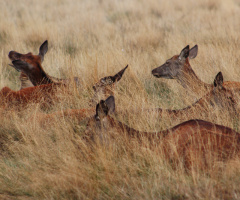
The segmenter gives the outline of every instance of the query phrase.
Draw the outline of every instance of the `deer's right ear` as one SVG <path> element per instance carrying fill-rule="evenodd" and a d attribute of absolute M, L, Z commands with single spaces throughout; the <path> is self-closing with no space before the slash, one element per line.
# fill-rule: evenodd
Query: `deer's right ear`
<path fill-rule="evenodd" d="M 222 88 L 223 86 L 223 77 L 222 72 L 219 72 L 216 76 L 214 80 L 214 87 Z"/>
<path fill-rule="evenodd" d="M 115 100 L 114 96 L 109 96 L 105 101 L 106 104 L 109 110 L 109 113 L 112 114 L 115 112 Z"/>
<path fill-rule="evenodd" d="M 13 66 L 12 64 L 11 66 L 12 66 L 18 71 L 25 72 L 26 70 L 30 70 L 35 67 L 32 66 L 32 65 L 24 61 L 20 60 L 16 60 L 12 61 Z"/>
<path fill-rule="evenodd" d="M 45 54 L 47 53 L 48 49 L 48 40 L 47 40 L 40 46 L 39 51 L 39 55 L 41 58 L 41 62 L 43 62 Z"/>
<path fill-rule="evenodd" d="M 198 45 L 196 45 L 190 49 L 189 54 L 189 59 L 193 59 L 197 56 L 198 52 Z"/>
<path fill-rule="evenodd" d="M 183 49 L 182 50 L 179 56 L 179 60 L 181 61 L 185 61 L 186 59 L 189 55 L 189 45 L 188 45 Z"/>

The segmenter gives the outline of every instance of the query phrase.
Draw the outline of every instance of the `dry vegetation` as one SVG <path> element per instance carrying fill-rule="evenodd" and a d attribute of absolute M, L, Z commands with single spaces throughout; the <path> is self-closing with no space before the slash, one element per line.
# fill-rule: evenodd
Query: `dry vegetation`
<path fill-rule="evenodd" d="M 151 70 L 160 65 L 187 45 L 199 45 L 199 55 L 190 62 L 197 75 L 205 82 L 212 83 L 216 74 L 221 70 L 225 80 L 239 81 L 240 73 L 240 42 L 239 38 L 240 26 L 240 4 L 238 0 L 164 1 L 160 0 L 104 1 L 100 0 L 86 1 L 43 0 L 39 1 L 23 0 L 0 1 L 0 88 L 7 86 L 18 91 L 20 86 L 18 78 L 19 72 L 8 66 L 10 62 L 7 56 L 11 49 L 25 54 L 30 51 L 36 54 L 40 45 L 48 38 L 49 50 L 43 63 L 44 71 L 53 76 L 63 78 L 77 76 L 82 80 L 82 87 L 78 90 L 74 90 L 74 95 L 61 94 L 61 103 L 55 104 L 51 111 L 41 111 L 38 106 L 31 106 L 21 113 L 7 112 L 1 111 L 0 130 L 0 199 L 240 199 L 240 158 L 225 162 L 217 162 L 209 169 L 205 171 L 194 169 L 186 172 L 181 165 L 176 167 L 165 161 L 158 149 L 152 149 L 119 139 L 106 146 L 99 145 L 87 146 L 82 139 L 86 126 L 86 120 L 79 124 L 71 120 L 57 119 L 49 124 L 49 128 L 40 127 L 38 121 L 39 113 L 52 112 L 72 108 L 89 108 L 89 102 L 93 94 L 92 86 L 95 81 L 104 76 L 113 75 L 129 63 L 129 67 L 117 87 L 115 96 L 117 109 L 135 109 L 159 107 L 172 109 L 185 107 L 195 101 L 195 97 L 187 92 L 174 80 L 157 79 L 151 75 Z M 131 113 L 121 119 L 130 126 L 140 130 L 149 131 L 161 130 L 174 125 L 168 117 L 160 120 L 148 115 L 135 115 Z M 239 130 L 238 120 L 233 119 L 226 114 L 217 111 L 204 118 L 210 121 Z"/>

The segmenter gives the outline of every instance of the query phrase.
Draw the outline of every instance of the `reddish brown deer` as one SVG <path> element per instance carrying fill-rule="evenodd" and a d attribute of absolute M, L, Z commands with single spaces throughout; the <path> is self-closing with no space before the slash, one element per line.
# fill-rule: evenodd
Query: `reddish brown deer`
<path fill-rule="evenodd" d="M 186 47 L 182 49 L 181 53 L 178 55 L 176 55 L 169 59 L 162 65 L 152 70 L 152 74 L 156 77 L 158 78 L 175 79 L 185 88 L 189 89 L 196 94 L 204 94 L 208 92 L 212 87 L 212 84 L 208 84 L 200 80 L 193 70 L 189 62 L 190 59 L 194 59 L 197 55 L 198 51 L 198 47 L 196 44 L 193 48 L 189 49 L 189 45 L 186 46 Z M 234 82 L 230 81 L 228 82 L 224 82 L 224 87 L 230 89 L 235 92 L 238 93 L 240 92 L 240 83 L 238 82 Z"/>
<path fill-rule="evenodd" d="M 56 78 L 51 76 L 46 73 L 41 65 L 44 59 L 44 57 L 48 50 L 48 42 L 47 40 L 40 46 L 39 50 L 39 54 L 34 56 L 31 52 L 26 54 L 22 54 L 15 51 L 10 51 L 8 56 L 11 61 L 12 61 L 13 65 L 9 65 L 15 68 L 16 70 L 21 72 L 20 78 L 21 82 L 21 89 L 28 87 L 46 84 L 53 83 L 61 83 L 65 84 L 70 82 L 70 80 L 68 79 L 62 79 Z M 77 86 L 79 85 L 79 79 L 76 77 L 74 77 L 74 80 Z"/>
<path fill-rule="evenodd" d="M 171 121 L 177 120 L 182 119 L 180 120 L 185 120 L 193 118 L 201 118 L 205 116 L 213 113 L 216 108 L 221 112 L 227 113 L 225 112 L 228 112 L 233 118 L 233 115 L 238 114 L 238 105 L 235 96 L 232 91 L 224 87 L 223 77 L 221 72 L 220 72 L 215 76 L 213 87 L 211 88 L 207 94 L 206 94 L 201 98 L 190 106 L 187 107 L 182 109 L 176 110 L 163 109 L 157 108 L 149 110 L 152 111 L 157 111 L 158 113 L 158 117 L 160 118 L 163 116 L 171 118 Z"/>
<path fill-rule="evenodd" d="M 48 42 L 47 40 L 40 46 L 38 55 L 34 55 L 31 53 L 25 54 L 21 54 L 17 52 L 13 51 L 9 51 L 9 57 L 13 65 L 10 65 L 16 69 L 16 70 L 21 72 L 20 78 L 21 80 L 21 88 L 30 87 L 29 79 L 34 86 L 45 84 L 53 83 L 64 84 L 68 84 L 70 81 L 70 79 L 59 79 L 48 75 L 44 70 L 41 64 L 48 49 Z M 91 101 L 95 103 L 101 99 L 113 95 L 115 85 L 122 77 L 124 73 L 128 66 L 128 64 L 126 67 L 113 76 L 108 76 L 100 79 L 93 87 L 95 93 Z M 78 77 L 74 77 L 74 81 L 77 86 L 79 86 L 80 81 Z"/>
<path fill-rule="evenodd" d="M 70 120 L 70 121 L 74 120 L 78 123 L 89 118 L 90 117 L 94 116 L 96 109 L 94 108 L 91 108 L 87 109 L 71 109 L 55 112 L 50 114 L 46 114 L 40 113 L 42 114 L 37 114 L 37 119 L 40 123 L 40 125 L 44 126 L 50 124 L 55 120 L 63 119 Z M 110 109 L 109 112 L 109 114 L 115 114 L 115 110 L 114 109 Z M 110 101 L 107 98 L 106 102 Z"/>
<path fill-rule="evenodd" d="M 94 108 L 91 108 L 87 109 L 72 109 L 61 111 L 56 112 L 49 114 L 37 114 L 37 120 L 39 121 L 40 125 L 44 127 L 46 125 L 52 124 L 54 120 L 55 121 L 59 121 L 61 119 L 71 120 L 70 121 L 74 120 L 78 123 L 79 123 L 83 120 L 87 119 L 88 117 L 92 117 L 94 114 L 95 110 Z"/>
<path fill-rule="evenodd" d="M 0 92 L 1 99 L 1 103 L 0 104 L 4 105 L 5 108 L 16 106 L 20 109 L 25 106 L 29 103 L 36 103 L 41 102 L 41 98 L 48 99 L 48 101 L 50 101 L 50 97 L 54 99 L 56 95 L 56 91 L 58 87 L 62 86 L 64 87 L 69 84 L 64 84 L 64 82 L 51 82 L 51 83 L 43 85 L 38 85 L 34 87 L 28 87 L 16 92 L 7 87 L 3 88 Z M 126 67 L 116 74 L 114 76 L 110 76 L 100 79 L 100 81 L 93 86 L 93 87 L 95 91 L 95 98 L 100 97 L 105 97 L 107 94 L 108 96 L 113 94 L 114 87 L 116 82 L 118 82 L 122 77 L 125 71 L 128 66 L 126 66 Z M 13 61 L 13 63 L 16 69 L 25 69 L 29 68 L 30 64 L 24 61 L 18 60 Z M 43 78 L 42 81 L 48 80 L 46 75 L 46 78 Z"/>
<path fill-rule="evenodd" d="M 237 132 L 230 128 L 205 121 L 196 119 L 187 121 L 171 128 L 163 131 L 151 133 L 152 132 L 144 132 L 136 130 L 115 119 L 109 115 L 109 110 L 115 111 L 115 104 L 114 97 L 112 96 L 105 101 L 101 100 L 100 102 L 96 107 L 96 115 L 90 119 L 87 126 L 86 135 L 86 139 L 87 141 L 91 140 L 106 144 L 111 140 L 124 136 L 129 140 L 135 140 L 142 144 L 149 143 L 150 147 L 159 146 L 167 159 L 177 161 L 182 160 L 187 168 L 194 165 L 197 157 L 198 166 L 205 168 L 212 161 L 208 161 L 209 155 L 214 155 L 215 159 L 222 160 L 232 158 L 237 155 L 239 155 L 240 145 L 240 133 Z"/>
<path fill-rule="evenodd" d="M 9 109 L 13 108 L 19 110 L 23 109 L 24 108 L 28 105 L 32 103 L 42 103 L 40 104 L 44 107 L 48 107 L 51 103 L 52 104 L 55 99 L 56 101 L 56 93 L 60 86 L 63 86 L 62 84 L 60 85 L 57 83 L 53 83 L 55 84 L 49 84 L 41 85 L 33 87 L 28 87 L 18 91 L 14 91 L 7 87 L 4 87 L 0 92 L 0 107 L 4 108 L 5 109 Z"/>
<path fill-rule="evenodd" d="M 217 107 L 225 112 L 228 111 L 232 114 L 235 114 L 236 109 L 235 106 L 236 104 L 234 98 L 231 91 L 226 89 L 222 87 L 223 81 L 221 72 L 220 74 L 219 72 L 214 81 L 215 87 L 207 94 L 202 98 L 192 105 L 180 110 L 172 110 L 156 108 L 154 109 L 143 110 L 144 114 L 157 114 L 157 116 L 155 115 L 160 121 L 164 117 L 170 118 L 171 124 L 177 124 L 174 122 L 184 121 L 188 120 L 192 118 L 199 118 L 203 119 L 204 117 L 208 117 L 204 115 L 213 114 L 215 107 Z M 51 123 L 55 119 L 61 119 L 59 118 L 70 120 L 76 120 L 79 122 L 95 114 L 94 113 L 95 109 L 90 108 L 88 109 L 71 109 L 57 112 L 49 114 L 42 114 L 39 118 L 42 124 L 47 123 Z M 120 115 L 126 114 L 125 110 L 121 110 L 113 114 Z M 131 113 L 142 114 L 133 110 L 132 109 Z M 113 110 L 110 111 L 113 113 Z M 233 115 L 230 116 L 233 117 Z"/>
<path fill-rule="evenodd" d="M 108 76 L 100 79 L 93 87 L 94 91 L 94 95 L 92 99 L 93 102 L 98 102 L 100 98 L 105 98 L 111 95 L 113 95 L 114 91 L 115 85 L 122 77 L 125 71 L 128 67 L 128 64 L 127 66 L 113 76 Z M 43 71 L 42 67 L 37 68 L 27 62 L 20 60 L 16 60 L 12 61 L 14 68 L 28 75 L 31 81 L 37 85 L 48 82 L 54 83 L 57 81 L 52 81 L 52 77 L 50 80 L 48 75 Z M 65 82 L 61 81 L 60 83 L 67 83 L 65 80 Z M 32 62 L 34 62 L 33 59 Z M 31 70 L 34 69 L 36 70 Z"/>

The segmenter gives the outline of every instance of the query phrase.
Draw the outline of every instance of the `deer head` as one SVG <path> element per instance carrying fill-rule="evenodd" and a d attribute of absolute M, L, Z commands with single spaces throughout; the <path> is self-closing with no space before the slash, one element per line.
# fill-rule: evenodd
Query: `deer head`
<path fill-rule="evenodd" d="M 115 110 L 115 101 L 114 96 L 110 96 L 105 100 L 106 101 L 102 100 L 97 104 L 96 109 L 96 114 L 92 117 L 89 120 L 87 126 L 86 132 L 85 132 L 88 137 L 94 140 L 95 136 L 97 136 L 100 140 L 101 142 L 106 141 L 107 134 L 106 132 L 111 125 L 112 120 L 110 119 L 108 115 L 110 114 L 114 114 Z"/>
<path fill-rule="evenodd" d="M 17 71 L 20 71 L 21 73 L 20 79 L 24 82 L 25 81 L 27 81 L 26 77 L 28 77 L 34 86 L 42 84 L 46 84 L 51 83 L 51 81 L 48 77 L 48 76 L 43 69 L 41 65 L 44 59 L 44 57 L 48 50 L 48 42 L 47 40 L 40 46 L 39 50 L 39 54 L 37 55 L 33 55 L 32 53 L 22 54 L 15 51 L 10 51 L 8 56 L 10 60 L 11 60 L 13 65 L 10 66 L 14 67 Z M 21 79 L 21 77 L 25 77 L 24 79 Z M 24 74 L 27 76 L 22 75 Z M 21 83 L 24 84 L 26 83 Z"/>
<path fill-rule="evenodd" d="M 214 80 L 214 85 L 212 86 L 212 90 L 210 90 L 209 94 L 208 92 L 205 96 L 195 103 L 196 104 L 202 104 L 203 107 L 208 104 L 209 106 L 210 104 L 213 108 L 217 107 L 225 112 L 227 111 L 232 114 L 237 114 L 238 109 L 237 106 L 237 102 L 236 98 L 231 90 L 228 89 L 223 86 L 223 76 L 221 72 L 219 72 L 216 76 Z"/>
<path fill-rule="evenodd" d="M 114 91 L 115 85 L 122 77 L 124 73 L 128 66 L 128 65 L 116 74 L 113 76 L 108 76 L 100 79 L 93 87 L 94 92 L 95 92 L 94 96 L 92 100 L 93 102 L 97 102 L 101 99 L 105 99 L 107 97 L 111 95 L 114 95 Z"/>
<path fill-rule="evenodd" d="M 187 45 L 181 52 L 179 55 L 176 55 L 169 59 L 162 65 L 152 70 L 152 73 L 155 77 L 160 78 L 172 79 L 179 78 L 186 70 L 190 70 L 186 67 L 190 66 L 189 61 L 189 59 L 194 59 L 197 55 L 198 51 L 198 47 L 196 44 L 193 48 L 189 49 L 189 45 Z"/>

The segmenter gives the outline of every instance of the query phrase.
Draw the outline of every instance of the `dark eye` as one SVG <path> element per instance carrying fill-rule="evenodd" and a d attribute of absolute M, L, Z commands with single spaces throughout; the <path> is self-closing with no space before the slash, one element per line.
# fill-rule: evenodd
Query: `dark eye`
<path fill-rule="evenodd" d="M 95 119 L 96 121 L 100 121 L 100 117 L 96 115 L 95 114 Z"/>
<path fill-rule="evenodd" d="M 105 84 L 107 80 L 106 76 L 105 78 L 100 79 L 100 82 L 104 84 Z"/>
<path fill-rule="evenodd" d="M 166 64 L 169 65 L 171 63 L 168 61 L 166 61 Z"/>

